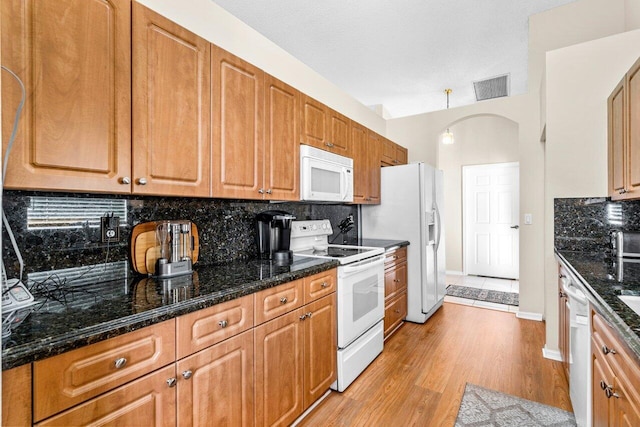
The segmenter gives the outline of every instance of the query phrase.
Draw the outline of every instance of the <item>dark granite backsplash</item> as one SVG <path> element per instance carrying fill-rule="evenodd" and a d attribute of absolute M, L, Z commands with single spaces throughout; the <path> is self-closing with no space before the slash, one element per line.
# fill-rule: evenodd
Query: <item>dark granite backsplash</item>
<path fill-rule="evenodd" d="M 200 246 L 199 264 L 212 265 L 257 257 L 255 241 L 255 215 L 262 211 L 275 209 L 290 212 L 300 220 L 329 218 L 336 236 L 339 231 L 337 225 L 350 214 L 354 215 L 356 227 L 348 233 L 349 240 L 357 240 L 358 208 L 354 205 L 339 205 L 296 203 L 273 203 L 258 201 L 216 199 L 153 197 L 12 191 L 5 191 L 3 195 L 3 207 L 16 239 L 24 261 L 26 273 L 51 270 L 127 260 L 130 232 L 137 223 L 155 220 L 188 219 L 198 226 Z M 27 211 L 32 202 L 32 198 L 59 198 L 63 201 L 86 200 L 122 200 L 126 206 L 126 220 L 120 228 L 120 242 L 108 244 L 101 242 L 100 228 L 86 224 L 75 228 L 53 228 L 33 229 L 27 226 Z M 9 277 L 17 277 L 19 265 L 7 234 L 3 227 L 3 259 Z"/>
<path fill-rule="evenodd" d="M 610 253 L 609 235 L 613 230 L 632 231 L 640 231 L 640 200 L 615 202 L 607 198 L 560 198 L 554 200 L 554 243 L 557 250 L 568 251 Z"/>

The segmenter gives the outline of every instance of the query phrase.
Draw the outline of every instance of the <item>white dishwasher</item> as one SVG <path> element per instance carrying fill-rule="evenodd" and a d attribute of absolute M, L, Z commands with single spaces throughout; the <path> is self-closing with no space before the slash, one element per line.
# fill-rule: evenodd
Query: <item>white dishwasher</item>
<path fill-rule="evenodd" d="M 561 264 L 561 280 L 563 291 L 568 297 L 570 314 L 570 343 L 569 347 L 570 357 L 569 380 L 570 396 L 577 424 L 580 427 L 592 427 L 592 408 L 591 399 L 592 375 L 590 362 L 591 358 L 590 338 L 591 334 L 589 318 L 589 304 L 586 295 L 586 290 L 576 277 L 568 271 L 566 267 Z"/>

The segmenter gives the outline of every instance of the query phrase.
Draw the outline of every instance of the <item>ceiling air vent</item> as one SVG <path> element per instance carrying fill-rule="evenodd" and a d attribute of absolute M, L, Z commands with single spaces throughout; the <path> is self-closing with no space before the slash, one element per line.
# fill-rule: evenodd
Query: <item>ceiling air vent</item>
<path fill-rule="evenodd" d="M 495 77 L 479 81 L 473 82 L 477 102 L 478 101 L 507 96 L 509 95 L 509 73 L 504 75 Z"/>

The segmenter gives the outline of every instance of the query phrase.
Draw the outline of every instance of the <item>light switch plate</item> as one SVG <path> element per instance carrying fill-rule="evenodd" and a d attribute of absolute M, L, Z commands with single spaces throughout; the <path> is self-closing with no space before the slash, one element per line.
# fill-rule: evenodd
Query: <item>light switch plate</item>
<path fill-rule="evenodd" d="M 525 213 L 524 216 L 524 223 L 527 225 L 531 225 L 532 223 L 532 214 L 528 213 Z"/>

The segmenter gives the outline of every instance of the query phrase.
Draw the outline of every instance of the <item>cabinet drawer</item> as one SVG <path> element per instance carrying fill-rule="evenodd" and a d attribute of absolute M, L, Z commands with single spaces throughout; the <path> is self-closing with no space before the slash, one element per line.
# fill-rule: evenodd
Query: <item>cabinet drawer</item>
<path fill-rule="evenodd" d="M 385 308 L 384 327 L 384 336 L 385 338 L 391 334 L 401 323 L 406 316 L 407 310 L 407 296 L 406 292 L 402 292 L 397 297 L 390 301 L 388 303 Z"/>
<path fill-rule="evenodd" d="M 406 262 L 401 263 L 403 264 L 398 265 L 391 269 L 385 270 L 385 274 L 384 278 L 385 282 L 385 299 L 389 299 L 395 297 L 399 292 L 406 291 L 407 285 L 407 266 Z"/>
<path fill-rule="evenodd" d="M 593 310 L 592 315 L 592 334 L 594 342 L 598 347 L 592 351 L 599 351 L 606 361 L 611 367 L 617 375 L 625 378 L 632 384 L 640 384 L 640 363 L 637 359 L 620 339 L 617 332 L 597 313 Z"/>
<path fill-rule="evenodd" d="M 303 280 L 300 279 L 261 291 L 255 294 L 255 324 L 258 325 L 286 313 L 303 305 Z"/>
<path fill-rule="evenodd" d="M 391 267 L 395 264 L 406 261 L 407 257 L 407 247 L 402 247 L 390 252 L 385 254 L 385 268 Z"/>
<path fill-rule="evenodd" d="M 86 402 L 36 425 L 41 426 L 106 425 L 137 426 L 175 426 L 176 395 L 175 388 L 169 387 L 167 380 L 175 377 L 175 364 L 127 384 L 101 396 Z"/>
<path fill-rule="evenodd" d="M 304 304 L 309 303 L 329 294 L 336 291 L 337 278 L 336 269 L 334 269 L 304 278 Z"/>
<path fill-rule="evenodd" d="M 34 363 L 33 368 L 34 390 L 34 420 L 38 421 L 86 400 L 105 392 L 175 361 L 175 319 L 132 332 Z"/>
<path fill-rule="evenodd" d="M 178 317 L 176 326 L 177 358 L 180 359 L 253 327 L 254 322 L 253 295 L 247 296 L 216 305 L 209 308 Z"/>

